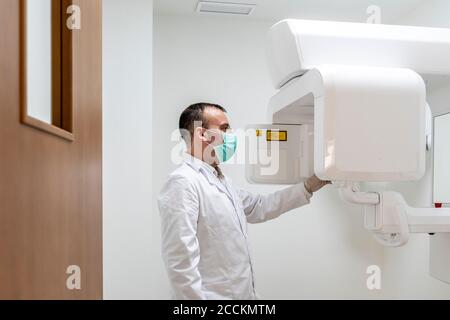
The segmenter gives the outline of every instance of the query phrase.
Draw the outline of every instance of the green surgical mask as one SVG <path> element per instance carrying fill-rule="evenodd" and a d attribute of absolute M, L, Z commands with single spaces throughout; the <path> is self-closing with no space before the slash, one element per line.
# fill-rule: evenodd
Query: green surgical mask
<path fill-rule="evenodd" d="M 231 159 L 235 153 L 237 148 L 237 138 L 234 134 L 224 133 L 223 134 L 223 144 L 214 147 L 215 153 L 218 160 L 222 163 L 227 161 Z"/>

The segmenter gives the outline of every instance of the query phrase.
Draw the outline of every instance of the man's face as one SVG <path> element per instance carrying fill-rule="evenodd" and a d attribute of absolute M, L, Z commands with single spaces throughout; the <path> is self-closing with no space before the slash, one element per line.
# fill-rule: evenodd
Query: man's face
<path fill-rule="evenodd" d="M 220 109 L 209 107 L 211 108 L 206 108 L 203 114 L 205 122 L 207 125 L 207 130 L 227 132 L 226 131 L 231 128 L 230 127 L 228 119 L 226 113 L 220 110 Z"/>
<path fill-rule="evenodd" d="M 206 125 L 206 128 L 195 128 L 194 133 L 194 153 L 200 151 L 202 152 L 201 159 L 210 164 L 218 163 L 213 147 L 223 143 L 223 138 L 222 133 L 224 133 L 231 128 L 226 113 L 217 108 L 209 107 L 204 110 L 203 115 L 204 121 Z M 200 155 L 195 155 L 199 158 Z"/>

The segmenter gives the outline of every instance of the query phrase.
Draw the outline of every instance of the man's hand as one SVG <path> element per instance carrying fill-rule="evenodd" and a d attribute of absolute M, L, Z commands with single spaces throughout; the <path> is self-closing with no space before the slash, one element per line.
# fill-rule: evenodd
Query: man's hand
<path fill-rule="evenodd" d="M 326 185 L 331 184 L 331 182 L 329 181 L 323 181 L 319 179 L 316 175 L 313 175 L 313 176 L 306 181 L 305 181 L 304 185 L 307 191 L 312 194 L 319 190 Z"/>

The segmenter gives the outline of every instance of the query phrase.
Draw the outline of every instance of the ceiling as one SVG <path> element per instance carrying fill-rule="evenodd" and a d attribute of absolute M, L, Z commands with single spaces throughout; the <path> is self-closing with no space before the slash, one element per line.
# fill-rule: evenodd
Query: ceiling
<path fill-rule="evenodd" d="M 404 15 L 409 13 L 426 0 L 322 0 L 218 0 L 221 2 L 244 3 L 256 4 L 257 6 L 253 13 L 250 17 L 235 17 L 241 19 L 279 20 L 287 18 L 295 18 L 344 21 L 365 22 L 369 14 L 366 13 L 367 8 L 372 5 L 380 6 L 382 23 L 393 23 Z M 160 15 L 188 15 L 193 16 L 198 15 L 195 11 L 198 0 L 154 0 L 154 6 L 155 14 Z"/>

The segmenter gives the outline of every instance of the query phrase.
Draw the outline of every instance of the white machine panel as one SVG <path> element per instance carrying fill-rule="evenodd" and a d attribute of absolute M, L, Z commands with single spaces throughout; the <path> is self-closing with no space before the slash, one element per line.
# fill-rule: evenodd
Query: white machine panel
<path fill-rule="evenodd" d="M 407 181 L 419 180 L 424 174 L 425 168 L 427 107 L 425 85 L 421 76 L 409 69 L 323 65 L 309 71 L 304 75 L 291 81 L 280 90 L 270 101 L 269 112 L 274 123 L 301 124 L 314 123 L 314 168 L 316 175 L 323 180 L 340 181 L 366 181 L 370 182 Z"/>
<path fill-rule="evenodd" d="M 247 130 L 249 137 L 247 144 L 246 178 L 251 183 L 282 184 L 295 184 L 305 180 L 314 174 L 313 168 L 314 164 L 313 154 L 314 156 L 313 124 L 307 125 L 255 125 L 248 128 Z"/>
<path fill-rule="evenodd" d="M 301 75 L 319 65 L 326 64 L 402 68 L 409 68 L 422 75 L 450 75 L 450 29 L 358 23 L 288 19 L 281 21 L 273 26 L 269 32 L 268 45 L 268 63 L 274 86 L 277 90 L 294 77 Z"/>
<path fill-rule="evenodd" d="M 426 133 L 426 98 L 425 85 L 421 77 L 416 73 L 407 69 L 330 66 L 319 68 L 324 85 L 324 94 L 315 98 L 314 112 L 315 134 L 315 173 L 324 180 L 341 181 L 417 181 L 425 174 Z"/>

